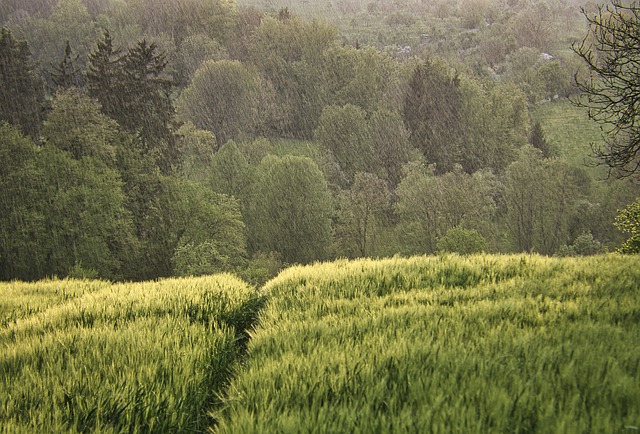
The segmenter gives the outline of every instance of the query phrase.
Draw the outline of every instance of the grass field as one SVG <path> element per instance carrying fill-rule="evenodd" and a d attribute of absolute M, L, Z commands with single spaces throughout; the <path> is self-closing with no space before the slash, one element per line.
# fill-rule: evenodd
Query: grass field
<path fill-rule="evenodd" d="M 540 122 L 547 140 L 560 157 L 567 160 L 576 166 L 585 167 L 595 179 L 605 179 L 607 171 L 603 166 L 593 167 L 597 161 L 592 156 L 592 145 L 599 146 L 603 143 L 601 130 L 598 124 L 588 118 L 587 112 L 584 108 L 576 107 L 569 100 L 563 99 L 551 103 L 541 104 L 531 113 L 534 120 Z"/>
<path fill-rule="evenodd" d="M 220 433 L 357 432 L 465 432 L 620 432 L 640 425 L 640 259 L 612 255 L 592 258 L 564 259 L 529 256 L 436 257 L 345 262 L 290 268 L 265 286 L 269 301 L 250 340 L 248 363 L 232 383 L 225 409 L 217 413 Z"/>
<path fill-rule="evenodd" d="M 550 433 L 632 432 L 640 427 L 640 257 L 613 255 L 557 259 L 533 255 L 443 256 L 346 261 L 291 267 L 257 291 L 231 275 L 118 284 L 96 281 L 66 280 L 0 283 L 0 433 L 74 432 L 217 432 L 221 433 L 526 432 Z"/>
<path fill-rule="evenodd" d="M 3 324 L 0 330 L 0 429 L 5 433 L 110 432 L 204 432 L 211 421 L 205 415 L 226 385 L 230 374 L 241 354 L 245 331 L 252 323 L 262 298 L 240 280 L 230 275 L 212 277 L 164 280 L 158 282 L 119 284 L 73 280 L 48 281 L 31 284 L 13 282 L 0 284 L 0 302 Z"/>

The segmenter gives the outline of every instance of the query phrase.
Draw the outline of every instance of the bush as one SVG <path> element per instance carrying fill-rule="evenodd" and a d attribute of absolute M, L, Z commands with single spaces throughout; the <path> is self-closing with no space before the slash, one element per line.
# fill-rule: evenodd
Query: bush
<path fill-rule="evenodd" d="M 602 243 L 594 239 L 592 234 L 589 232 L 584 232 L 577 237 L 572 245 L 564 245 L 560 247 L 557 253 L 558 256 L 585 256 L 598 254 L 607 252 L 606 247 L 602 245 Z"/>
<path fill-rule="evenodd" d="M 473 229 L 467 229 L 457 226 L 448 229 L 444 236 L 437 241 L 437 249 L 441 252 L 449 252 L 463 254 L 468 254 L 479 253 L 487 250 L 487 241 L 479 232 Z"/>
<path fill-rule="evenodd" d="M 631 237 L 626 240 L 618 250 L 619 253 L 630 254 L 635 254 L 640 253 L 640 197 L 624 209 L 619 211 L 614 223 L 617 228 L 622 231 L 631 234 Z"/>
<path fill-rule="evenodd" d="M 257 252 L 253 257 L 246 268 L 238 272 L 238 275 L 244 280 L 250 284 L 259 287 L 263 286 L 266 282 L 277 275 L 282 270 L 283 265 L 277 252 L 271 252 L 267 253 L 261 252 Z"/>

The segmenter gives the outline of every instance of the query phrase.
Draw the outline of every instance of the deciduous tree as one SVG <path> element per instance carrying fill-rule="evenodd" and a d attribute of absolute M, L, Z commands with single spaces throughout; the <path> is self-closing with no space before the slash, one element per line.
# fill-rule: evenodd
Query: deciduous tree
<path fill-rule="evenodd" d="M 0 191 L 0 280 L 20 279 L 25 280 L 37 279 L 44 275 L 46 256 L 43 250 L 41 237 L 45 232 L 45 213 L 44 204 L 45 198 L 42 192 L 43 173 L 38 164 L 37 156 L 38 150 L 33 140 L 26 136 L 16 127 L 0 121 Z"/>
<path fill-rule="evenodd" d="M 626 208 L 619 210 L 618 216 L 616 217 L 615 224 L 618 229 L 630 235 L 630 236 L 622 245 L 619 250 L 621 253 L 632 254 L 640 253 L 640 199 L 636 199 L 633 203 L 629 204 Z"/>
<path fill-rule="evenodd" d="M 384 220 L 384 211 L 388 208 L 390 200 L 390 194 L 385 181 L 370 173 L 358 172 L 351 187 L 340 195 L 338 221 L 336 232 L 336 237 L 341 246 L 341 253 L 347 254 L 351 257 L 365 257 L 371 255 L 375 248 L 377 232 Z"/>
<path fill-rule="evenodd" d="M 70 154 L 74 159 L 79 160 L 84 157 L 95 157 L 111 167 L 115 167 L 116 159 L 116 148 L 119 137 L 119 126 L 115 121 L 102 113 L 98 101 L 85 95 L 81 90 L 73 88 L 56 92 L 52 104 L 52 108 L 42 128 L 42 133 L 48 143 Z"/>
<path fill-rule="evenodd" d="M 183 91 L 177 104 L 178 113 L 182 120 L 192 122 L 199 128 L 210 131 L 216 136 L 216 140 L 219 146 L 231 139 L 237 139 L 243 133 L 252 133 L 259 121 L 259 113 L 260 77 L 255 69 L 236 61 L 207 61 L 197 70 L 189 87 Z"/>
<path fill-rule="evenodd" d="M 605 132 L 605 145 L 594 148 L 595 155 L 617 175 L 630 175 L 640 173 L 640 107 L 638 103 L 640 96 L 640 48 L 638 44 L 640 30 L 640 7 L 636 2 L 629 4 L 620 0 L 612 0 L 611 4 L 599 7 L 595 15 L 584 14 L 589 25 L 589 31 L 581 43 L 574 46 L 574 50 L 584 61 L 590 73 L 587 79 L 576 78 L 577 84 L 584 95 L 583 99 L 577 99 L 576 104 L 589 108 L 589 117 L 603 125 Z"/>
<path fill-rule="evenodd" d="M 495 198 L 499 189 L 499 184 L 492 173 L 480 171 L 472 174 L 465 173 L 459 165 L 452 171 L 440 176 L 436 176 L 432 166 L 425 166 L 421 161 L 415 161 L 406 166 L 407 173 L 397 189 L 398 200 L 394 208 L 399 219 L 398 236 L 404 247 L 406 253 L 432 253 L 437 251 L 437 240 L 444 235 L 449 228 L 460 226 L 469 229 L 475 229 L 482 233 L 491 233 L 491 226 L 495 216 L 497 206 Z"/>
<path fill-rule="evenodd" d="M 333 214 L 332 199 L 323 175 L 312 159 L 306 157 L 290 156 L 281 157 L 267 156 L 260 164 L 253 190 L 254 194 L 251 201 L 251 209 L 248 218 L 248 225 L 250 229 L 250 246 L 253 251 L 278 252 L 283 260 L 288 263 L 306 263 L 327 258 L 332 240 L 331 219 Z"/>
<path fill-rule="evenodd" d="M 345 177 L 347 184 L 352 184 L 356 172 L 376 172 L 376 165 L 378 161 L 374 151 L 365 111 L 359 107 L 351 104 L 343 106 L 327 106 L 323 111 L 314 134 L 315 139 L 320 142 L 329 156 L 335 160 Z"/>
<path fill-rule="evenodd" d="M 552 254 L 569 240 L 572 229 L 571 225 L 575 218 L 577 201 L 583 196 L 577 171 L 562 160 L 554 160 L 544 159 L 541 151 L 529 145 L 522 148 L 519 158 L 506 169 L 504 181 L 504 200 L 506 223 L 515 250 L 529 252 L 533 251 L 545 254 Z"/>

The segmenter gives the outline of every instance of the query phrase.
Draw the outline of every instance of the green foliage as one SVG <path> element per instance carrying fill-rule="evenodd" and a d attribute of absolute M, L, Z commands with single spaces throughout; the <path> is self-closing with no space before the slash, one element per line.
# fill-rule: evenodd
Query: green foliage
<path fill-rule="evenodd" d="M 249 134 L 254 132 L 258 122 L 258 104 L 261 82 L 256 70 L 237 61 L 205 61 L 196 72 L 190 86 L 182 93 L 177 105 L 179 116 L 184 121 L 191 121 L 199 128 L 210 131 L 215 134 L 219 146 L 231 139 L 237 139 L 242 133 Z"/>
<path fill-rule="evenodd" d="M 213 40 L 225 42 L 234 23 L 235 14 L 233 2 L 225 0 L 210 0 L 204 1 L 196 0 L 127 0 L 129 12 L 136 22 L 147 34 L 155 35 L 164 34 L 169 35 L 177 47 L 191 34 L 202 34 Z"/>
<path fill-rule="evenodd" d="M 408 164 L 406 176 L 397 188 L 398 200 L 394 207 L 400 221 L 397 227 L 398 236 L 405 253 L 433 253 L 437 251 L 437 239 L 443 237 L 448 229 L 460 225 L 483 232 L 487 231 L 488 225 L 495 216 L 497 204 L 494 198 L 500 187 L 494 175 L 489 172 L 477 172 L 472 175 L 466 174 L 459 168 L 442 176 L 435 176 L 432 167 L 426 167 L 420 162 Z"/>
<path fill-rule="evenodd" d="M 0 356 L 3 378 L 0 384 L 0 402 L 4 410 L 0 416 L 0 425 L 9 432 L 36 432 L 44 429 L 55 432 L 203 432 L 210 422 L 205 413 L 216 404 L 240 356 L 245 332 L 254 322 L 263 298 L 238 279 L 229 275 L 211 277 L 168 280 L 135 284 L 114 284 L 74 280 L 38 282 L 34 284 L 0 283 L 0 312 L 5 313 L 8 306 L 20 313 L 14 319 L 3 317 L 0 338 L 4 350 Z"/>
<path fill-rule="evenodd" d="M 52 103 L 52 108 L 42 128 L 42 133 L 49 144 L 68 153 L 76 160 L 86 157 L 93 157 L 112 167 L 115 165 L 119 128 L 116 122 L 102 113 L 100 104 L 94 99 L 87 96 L 81 91 L 75 88 L 70 88 L 56 93 Z"/>
<path fill-rule="evenodd" d="M 231 196 L 244 201 L 248 198 L 252 174 L 247 160 L 234 141 L 229 141 L 221 147 L 219 151 L 213 156 L 209 169 L 209 177 L 212 189 L 217 192 Z"/>
<path fill-rule="evenodd" d="M 323 111 L 314 134 L 314 139 L 321 143 L 328 155 L 336 161 L 347 185 L 352 183 L 357 172 L 375 172 L 375 157 L 365 111 L 354 105 L 348 104 L 342 107 L 334 106 L 326 106 Z"/>
<path fill-rule="evenodd" d="M 329 105 L 343 106 L 347 104 L 353 104 L 368 112 L 388 107 L 388 97 L 399 81 L 398 66 L 389 55 L 370 47 L 359 49 L 348 47 L 330 47 L 323 52 L 322 73 L 322 79 L 326 84 L 326 98 Z"/>
<path fill-rule="evenodd" d="M 3 124 L 1 149 L 4 165 L 1 206 L 3 211 L 1 253 L 2 279 L 37 279 L 49 275 L 65 276 L 77 263 L 94 270 L 102 278 L 122 278 L 123 269 L 136 245 L 131 215 L 125 206 L 126 199 L 119 173 L 94 157 L 86 156 L 76 159 L 66 152 L 48 144 L 40 149 L 7 125 Z M 69 125 L 69 138 L 83 128 L 92 129 L 93 125 L 83 125 L 80 120 L 78 125 Z M 48 126 L 43 129 L 49 133 L 58 127 Z M 53 142 L 60 138 L 51 137 Z"/>
<path fill-rule="evenodd" d="M 573 73 L 571 69 L 574 65 L 570 64 L 569 59 L 549 57 L 548 53 L 543 54 L 537 49 L 526 46 L 511 53 L 507 58 L 508 62 L 503 71 L 506 80 L 512 83 L 523 91 L 530 103 L 538 103 L 561 97 L 567 97 L 576 93 L 573 84 Z"/>
<path fill-rule="evenodd" d="M 372 140 L 373 150 L 377 164 L 381 169 L 381 175 L 387 182 L 390 187 L 395 188 L 402 178 L 402 167 L 411 160 L 417 159 L 415 149 L 410 146 L 409 139 L 409 133 L 405 128 L 401 117 L 399 113 L 382 109 L 372 113 L 368 119 L 369 132 Z"/>
<path fill-rule="evenodd" d="M 46 79 L 48 85 L 57 86 L 51 76 L 47 76 L 47 72 L 53 65 L 60 65 L 60 59 L 64 57 L 68 42 L 78 56 L 78 61 L 75 67 L 81 71 L 84 67 L 86 58 L 91 46 L 100 33 L 100 27 L 89 14 L 84 1 L 80 0 L 60 0 L 50 3 L 55 6 L 50 14 L 42 15 L 36 13 L 18 20 L 10 24 L 20 38 L 28 41 L 38 65 L 37 69 Z M 36 7 L 40 8 L 44 5 L 39 0 Z M 22 6 L 28 2 L 21 2 Z"/>
<path fill-rule="evenodd" d="M 626 208 L 618 211 L 618 215 L 615 220 L 615 226 L 620 230 L 631 235 L 620 248 L 618 252 L 629 254 L 633 254 L 640 253 L 640 199 L 636 199 L 633 203 L 629 204 Z"/>
<path fill-rule="evenodd" d="M 612 223 L 616 211 L 638 195 L 638 187 L 626 182 L 590 182 L 603 172 L 580 169 L 589 144 L 599 133 L 561 99 L 576 90 L 570 83 L 576 63 L 566 55 L 569 43 L 584 31 L 577 5 L 469 0 L 461 3 L 406 1 L 322 0 L 300 6 L 277 0 L 242 0 L 239 7 L 226 0 L 65 0 L 55 1 L 27 0 L 0 5 L 0 20 L 13 30 L 3 30 L 3 43 L 10 59 L 0 59 L 9 75 L 8 86 L 1 86 L 9 105 L 29 95 L 29 86 L 39 89 L 29 101 L 9 113 L 15 127 L 28 125 L 36 146 L 3 127 L 5 163 L 1 206 L 0 278 L 36 278 L 49 274 L 95 275 L 115 279 L 150 279 L 173 274 L 198 274 L 224 270 L 240 272 L 248 265 L 252 281 L 263 281 L 267 267 L 247 261 L 246 246 L 251 256 L 273 251 L 285 262 L 307 262 L 320 258 L 438 251 L 437 242 L 453 227 L 475 230 L 487 240 L 489 251 L 535 251 L 553 254 L 562 249 L 588 249 L 571 243 L 584 231 L 611 250 L 623 241 Z M 272 155 L 310 157 L 317 166 L 310 170 L 317 187 L 304 188 L 322 196 L 316 209 L 284 179 L 273 183 L 262 160 Z M 557 150 L 555 161 L 521 156 L 528 140 L 544 149 L 537 121 Z M 36 71 L 60 91 L 46 98 L 52 109 L 44 123 L 33 109 L 43 101 Z M 331 24 L 297 18 L 296 13 L 340 17 Z M 554 103 L 537 105 L 533 122 L 529 118 L 531 103 L 551 98 Z M 374 188 L 364 188 L 357 175 L 367 173 Z M 221 225 L 219 233 L 203 222 L 209 218 Z M 308 181 L 297 175 L 289 177 L 306 186 Z M 377 206 L 389 198 L 395 207 Z M 84 82 L 76 73 L 86 65 Z M 244 6 L 257 2 L 264 11 Z M 419 161 L 432 166 L 425 173 Z"/>
<path fill-rule="evenodd" d="M 488 247 L 487 241 L 479 232 L 474 229 L 467 229 L 457 226 L 448 229 L 444 235 L 438 239 L 436 246 L 439 252 L 447 252 L 463 254 L 470 254 L 479 253 L 487 251 Z"/>
<path fill-rule="evenodd" d="M 536 122 L 533 126 L 530 135 L 529 139 L 529 143 L 535 148 L 541 151 L 544 157 L 547 158 L 551 157 L 552 154 L 550 146 L 546 139 L 540 122 Z"/>
<path fill-rule="evenodd" d="M 182 41 L 176 54 L 178 58 L 176 67 L 177 71 L 178 81 L 185 84 L 185 86 L 189 84 L 198 68 L 206 61 L 210 60 L 215 61 L 223 60 L 227 56 L 224 47 L 216 40 L 212 39 L 204 34 L 197 33 L 188 36 Z"/>
<path fill-rule="evenodd" d="M 462 102 L 459 74 L 450 70 L 449 66 L 430 61 L 415 66 L 407 86 L 402 111 L 403 119 L 410 134 L 411 144 L 422 152 L 428 162 L 434 164 L 438 173 L 444 173 L 451 170 L 456 162 L 460 161 L 461 156 L 462 124 L 461 120 Z"/>
<path fill-rule="evenodd" d="M 460 73 L 443 61 L 430 61 L 423 64 L 414 65 L 406 86 L 402 110 L 402 115 L 412 146 L 419 150 L 428 162 L 435 165 L 436 174 L 441 174 L 451 171 L 455 165 L 461 165 L 466 172 L 471 173 L 483 169 L 489 169 L 500 174 L 516 157 L 516 150 L 527 142 L 529 124 L 527 103 L 522 91 L 510 84 L 483 85 L 468 75 Z"/>
<path fill-rule="evenodd" d="M 584 187 L 581 183 L 581 173 L 561 160 L 550 160 L 544 159 L 541 151 L 528 145 L 521 150 L 519 159 L 508 167 L 504 178 L 505 191 L 504 196 L 506 215 L 505 223 L 511 235 L 516 251 L 533 251 L 545 254 L 553 254 L 560 246 L 568 243 L 570 225 L 577 211 L 576 207 L 583 194 Z"/>
<path fill-rule="evenodd" d="M 26 41 L 17 41 L 9 29 L 3 27 L 0 31 L 0 121 L 5 121 L 21 128 L 23 132 L 37 138 L 43 111 L 44 95 L 43 83 L 40 77 L 35 74 L 29 47 Z"/>
<path fill-rule="evenodd" d="M 257 252 L 250 260 L 247 266 L 236 273 L 244 280 L 255 287 L 261 287 L 278 274 L 282 270 L 283 266 L 278 254 L 274 252 L 267 253 Z"/>
<path fill-rule="evenodd" d="M 278 252 L 284 262 L 291 263 L 306 263 L 326 258 L 332 239 L 331 222 L 332 212 L 332 199 L 323 175 L 313 161 L 307 157 L 287 156 L 281 158 L 268 155 L 260 164 L 254 181 L 247 220 L 250 231 L 250 244 L 252 252 Z"/>
<path fill-rule="evenodd" d="M 595 240 L 591 233 L 584 232 L 577 237 L 571 245 L 567 245 L 561 246 L 557 253 L 560 256 L 582 256 L 606 253 L 607 249 L 599 241 Z"/>
<path fill-rule="evenodd" d="M 264 287 L 270 298 L 249 344 L 246 368 L 232 381 L 225 407 L 213 415 L 220 421 L 216 433 L 305 432 L 548 432 L 621 431 L 636 424 L 640 414 L 639 362 L 640 354 L 636 320 L 639 306 L 640 270 L 637 257 L 550 258 L 538 256 L 450 256 L 401 259 L 344 261 L 287 269 Z"/>
<path fill-rule="evenodd" d="M 238 203 L 232 198 L 214 192 L 198 184 L 171 179 L 167 179 L 164 185 L 165 189 L 161 198 L 162 211 L 147 229 L 160 228 L 150 240 L 157 251 L 157 260 L 161 260 L 158 265 L 167 266 L 172 263 L 174 267 L 162 271 L 168 275 L 188 275 L 211 274 L 222 271 L 231 271 L 240 263 L 246 254 L 246 241 L 245 228 Z"/>
<path fill-rule="evenodd" d="M 515 86 L 508 84 L 499 84 L 485 88 L 480 87 L 478 83 L 467 79 L 461 82 L 462 91 L 464 95 L 463 116 L 460 128 L 464 130 L 465 145 L 462 154 L 460 163 L 467 172 L 472 173 L 478 170 L 488 169 L 497 174 L 503 173 L 507 166 L 517 158 L 517 149 L 527 143 L 529 124 L 529 112 L 525 96 Z"/>
<path fill-rule="evenodd" d="M 315 21 L 310 23 L 306 23 L 296 18 L 281 21 L 267 16 L 251 36 L 248 49 L 250 58 L 262 75 L 271 85 L 275 94 L 275 112 L 279 113 L 278 119 L 272 120 L 269 130 L 279 136 L 301 138 L 311 138 L 323 108 L 325 93 L 321 79 L 323 60 L 323 52 L 335 44 L 336 35 L 334 27 Z"/>
<path fill-rule="evenodd" d="M 209 167 L 218 147 L 216 141 L 215 136 L 209 131 L 198 129 L 192 122 L 186 122 L 176 131 L 177 139 L 177 144 L 181 158 L 178 173 L 187 179 L 198 182 L 203 182 L 207 180 L 209 175 Z"/>
<path fill-rule="evenodd" d="M 153 156 L 158 166 L 165 173 L 169 173 L 179 160 L 172 124 L 174 110 L 170 95 L 174 84 L 172 79 L 164 72 L 167 65 L 166 54 L 160 50 L 155 42 L 149 43 L 143 38 L 123 55 L 116 50 L 109 32 L 105 31 L 103 38 L 99 40 L 95 49 L 89 56 L 88 70 L 86 76 L 89 95 L 97 99 L 102 106 L 104 113 L 117 121 L 129 133 L 139 134 L 144 151 Z"/>
<path fill-rule="evenodd" d="M 132 217 L 125 205 L 126 199 L 119 173 L 93 157 L 84 157 L 77 160 L 67 153 L 51 146 L 45 146 L 39 156 L 39 164 L 44 170 L 44 179 L 41 187 L 47 199 L 44 203 L 46 232 L 39 234 L 40 246 L 38 250 L 47 258 L 45 268 L 38 271 L 41 278 L 47 275 L 65 276 L 75 265 L 80 263 L 87 269 L 94 269 L 101 278 L 115 279 L 123 277 L 124 269 L 136 247 Z"/>
<path fill-rule="evenodd" d="M 46 232 L 45 219 L 45 198 L 42 191 L 43 170 L 38 164 L 38 149 L 32 140 L 21 133 L 16 127 L 0 121 L 0 190 L 0 280 L 19 279 L 35 279 L 40 277 L 46 259 L 40 248 L 42 242 L 39 237 Z"/>
<path fill-rule="evenodd" d="M 67 41 L 62 59 L 58 64 L 52 66 L 52 68 L 50 72 L 51 80 L 57 88 L 66 89 L 76 86 L 81 86 L 82 82 L 80 67 L 76 65 L 79 59 L 79 54 L 74 55 L 69 41 Z"/>
<path fill-rule="evenodd" d="M 376 249 L 378 227 L 384 223 L 384 212 L 388 210 L 391 197 L 385 182 L 371 173 L 358 172 L 350 189 L 342 192 L 339 198 L 339 205 L 338 222 L 336 226 L 336 238 L 340 246 L 340 251 L 350 257 L 363 257 L 370 256 Z"/>

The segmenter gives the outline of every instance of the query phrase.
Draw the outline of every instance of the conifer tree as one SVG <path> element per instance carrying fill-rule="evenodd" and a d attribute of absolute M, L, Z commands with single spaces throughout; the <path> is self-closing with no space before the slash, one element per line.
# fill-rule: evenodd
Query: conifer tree
<path fill-rule="evenodd" d="M 549 144 L 546 139 L 540 122 L 536 122 L 533 127 L 529 139 L 529 143 L 534 147 L 542 151 L 544 157 L 547 158 L 551 157 L 551 150 Z"/>
<path fill-rule="evenodd" d="M 0 120 L 4 120 L 21 128 L 24 133 L 36 138 L 38 137 L 41 120 L 43 112 L 44 90 L 42 81 L 34 71 L 34 66 L 31 61 L 31 55 L 27 42 L 16 40 L 9 29 L 3 27 L 0 32 Z"/>
<path fill-rule="evenodd" d="M 123 93 L 121 75 L 121 66 L 122 59 L 120 55 L 120 51 L 114 48 L 112 39 L 109 31 L 105 30 L 103 36 L 97 43 L 96 49 L 89 54 L 87 70 L 85 74 L 88 94 L 100 102 L 104 113 L 117 120 L 121 104 L 120 97 Z"/>
<path fill-rule="evenodd" d="M 57 88 L 67 89 L 71 87 L 82 87 L 82 78 L 80 72 L 80 68 L 76 66 L 76 64 L 79 58 L 79 53 L 74 55 L 69 42 L 67 40 L 63 59 L 56 65 L 52 65 L 50 72 L 51 79 Z"/>
<path fill-rule="evenodd" d="M 122 55 L 114 47 L 110 34 L 107 30 L 103 37 L 98 43 L 95 51 L 89 55 L 89 64 L 86 76 L 89 95 L 97 99 L 102 105 L 104 112 L 119 123 L 125 130 L 139 135 L 145 152 L 153 152 L 156 162 L 163 172 L 168 173 L 178 160 L 176 142 L 172 124 L 174 109 L 169 95 L 175 83 L 163 73 L 167 65 L 166 54 L 159 52 L 155 43 L 148 44 L 144 38 Z"/>

